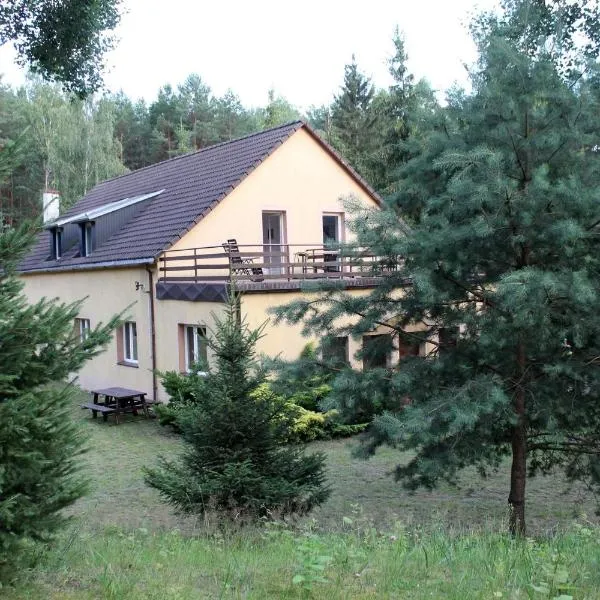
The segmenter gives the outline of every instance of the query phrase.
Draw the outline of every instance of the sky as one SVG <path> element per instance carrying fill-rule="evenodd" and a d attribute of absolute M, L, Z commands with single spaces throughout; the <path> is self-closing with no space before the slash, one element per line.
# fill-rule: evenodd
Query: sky
<path fill-rule="evenodd" d="M 354 54 L 360 69 L 378 86 L 387 86 L 390 82 L 386 62 L 393 52 L 391 40 L 396 24 L 404 35 L 410 70 L 418 78 L 425 77 L 440 94 L 455 82 L 467 84 L 465 65 L 474 62 L 475 50 L 466 27 L 474 10 L 493 8 L 497 0 L 305 0 L 301 3 L 270 0 L 222 0 L 216 3 L 197 0 L 123 0 L 124 13 L 116 34 L 119 39 L 117 46 L 106 58 L 105 86 L 112 92 L 122 90 L 132 98 L 154 99 L 160 86 L 166 83 L 177 85 L 190 73 L 198 73 L 218 96 L 231 88 L 246 106 L 265 105 L 270 87 L 301 109 L 330 102 L 342 83 L 344 68 Z M 24 81 L 24 73 L 14 65 L 14 51 L 5 45 L 0 50 L 0 72 L 5 83 L 18 85 Z"/>

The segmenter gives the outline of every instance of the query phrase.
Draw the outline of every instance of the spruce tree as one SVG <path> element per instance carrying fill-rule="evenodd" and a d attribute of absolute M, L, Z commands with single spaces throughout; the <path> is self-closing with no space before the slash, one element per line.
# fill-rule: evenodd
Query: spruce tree
<path fill-rule="evenodd" d="M 281 515 L 305 513 L 325 500 L 329 493 L 324 484 L 324 457 L 321 453 L 305 454 L 301 447 L 289 445 L 294 417 L 290 407 L 275 394 L 265 389 L 265 375 L 256 362 L 255 347 L 263 329 L 251 330 L 240 317 L 238 299 L 232 294 L 222 317 L 215 318 L 216 328 L 209 344 L 216 360 L 216 369 L 191 390 L 190 406 L 177 417 L 187 448 L 178 460 L 161 459 L 157 468 L 146 469 L 146 482 L 159 491 L 165 499 L 183 511 L 200 514 L 214 510 L 232 518 L 250 519 L 275 513 Z"/>
<path fill-rule="evenodd" d="M 360 71 L 353 54 L 351 63 L 345 66 L 344 80 L 340 93 L 336 96 L 331 109 L 331 124 L 333 131 L 333 139 L 337 144 L 337 148 L 348 162 L 362 175 L 371 182 L 369 165 L 376 143 L 375 137 L 377 118 L 372 106 L 375 93 L 375 89 L 370 80 Z"/>
<path fill-rule="evenodd" d="M 65 520 L 61 512 L 85 492 L 85 481 L 79 472 L 79 457 L 84 447 L 84 440 L 70 416 L 73 387 L 63 381 L 99 352 L 109 341 L 117 319 L 95 329 L 82 341 L 74 330 L 74 321 L 81 303 L 65 305 L 53 300 L 43 300 L 29 306 L 22 292 L 23 285 L 14 272 L 18 263 L 31 246 L 35 232 L 33 228 L 24 226 L 19 229 L 0 231 L 0 567 L 13 556 L 21 541 L 25 539 L 47 539 Z"/>
<path fill-rule="evenodd" d="M 581 478 L 597 483 L 600 470 L 600 313 L 600 203 L 598 199 L 600 123 L 598 119 L 600 73 L 595 61 L 600 45 L 600 23 L 597 6 L 590 3 L 531 0 L 505 0 L 501 15 L 481 15 L 472 27 L 480 58 L 472 73 L 473 92 L 452 91 L 446 108 L 435 111 L 429 133 L 401 172 L 394 209 L 356 214 L 357 242 L 381 257 L 382 284 L 365 297 L 353 297 L 331 289 L 315 300 L 300 300 L 279 311 L 279 317 L 294 322 L 303 320 L 307 330 L 328 335 L 363 335 L 379 324 L 389 332 L 378 348 L 384 354 L 399 344 L 421 344 L 427 355 L 402 357 L 397 369 L 348 370 L 335 379 L 333 398 L 346 413 L 377 403 L 378 412 L 362 450 L 368 455 L 383 443 L 414 454 L 409 462 L 398 466 L 395 473 L 407 488 L 433 487 L 441 480 L 455 482 L 458 471 L 472 465 L 484 476 L 510 456 L 511 468 L 508 498 L 512 533 L 525 534 L 526 477 L 562 467 L 569 478 Z M 358 316 L 352 325 L 338 327 L 340 315 Z M 411 217 L 410 227 L 401 219 L 404 213 Z"/>

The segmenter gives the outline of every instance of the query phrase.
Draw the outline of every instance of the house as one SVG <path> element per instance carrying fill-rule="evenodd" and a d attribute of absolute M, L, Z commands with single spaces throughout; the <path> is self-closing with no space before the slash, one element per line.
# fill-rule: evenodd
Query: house
<path fill-rule="evenodd" d="M 336 243 L 350 240 L 342 198 L 352 196 L 366 207 L 380 207 L 378 195 L 305 123 L 298 121 L 168 160 L 100 183 L 68 211 L 48 223 L 34 248 L 19 268 L 29 300 L 55 296 L 66 302 L 85 298 L 76 326 L 79 334 L 125 310 L 129 316 L 106 351 L 86 365 L 80 373 L 80 384 L 87 389 L 116 385 L 142 390 L 161 401 L 166 399 L 153 371 L 186 370 L 195 359 L 207 356 L 206 335 L 222 305 L 232 280 L 241 294 L 242 311 L 252 327 L 269 320 L 269 308 L 298 298 L 306 280 L 336 279 L 352 293 L 364 294 L 377 283 L 365 254 L 354 262 L 335 250 Z M 269 355 L 296 358 L 307 342 L 298 327 L 269 324 L 257 350 Z M 350 362 L 361 341 L 341 339 L 339 349 Z"/>

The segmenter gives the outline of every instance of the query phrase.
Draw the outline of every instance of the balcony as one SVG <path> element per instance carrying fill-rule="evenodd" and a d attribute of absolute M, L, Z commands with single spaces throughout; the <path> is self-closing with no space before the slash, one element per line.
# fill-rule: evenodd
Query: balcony
<path fill-rule="evenodd" d="M 238 244 L 234 239 L 220 245 L 167 251 L 159 259 L 159 277 L 157 287 L 163 290 L 177 286 L 190 290 L 194 289 L 224 289 L 232 283 L 241 291 L 290 290 L 300 288 L 304 281 L 340 281 L 344 287 L 374 287 L 384 274 L 397 269 L 398 260 L 374 256 L 368 249 L 348 246 L 334 248 L 320 244 L 278 244 L 260 245 Z"/>

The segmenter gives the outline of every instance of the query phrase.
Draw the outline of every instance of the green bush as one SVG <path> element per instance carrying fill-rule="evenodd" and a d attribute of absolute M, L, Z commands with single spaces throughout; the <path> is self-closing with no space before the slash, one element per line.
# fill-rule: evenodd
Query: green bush
<path fill-rule="evenodd" d="M 301 352 L 297 360 L 289 363 L 278 359 L 270 361 L 270 368 L 277 373 L 277 377 L 271 382 L 275 393 L 284 397 L 291 402 L 307 410 L 319 412 L 321 404 L 331 391 L 330 383 L 333 378 L 333 374 L 324 369 L 318 362 L 317 352 L 312 343 L 307 343 Z"/>
<path fill-rule="evenodd" d="M 175 432 L 181 433 L 181 428 L 178 422 L 180 416 L 188 407 L 202 400 L 209 389 L 207 385 L 207 376 L 208 370 L 205 365 L 195 365 L 199 368 L 193 368 L 190 373 L 181 373 L 173 371 L 159 373 L 163 387 L 169 396 L 169 403 L 156 405 L 154 409 L 161 425 L 166 426 L 171 426 Z"/>
<path fill-rule="evenodd" d="M 292 443 L 304 443 L 353 436 L 365 430 L 369 423 L 349 424 L 338 423 L 338 412 L 334 410 L 326 411 L 307 408 L 320 402 L 331 390 L 330 386 L 322 382 L 316 385 L 318 379 L 311 375 L 308 382 L 302 384 L 299 377 L 295 381 L 297 386 L 291 396 L 282 394 L 283 386 L 280 381 L 263 382 L 250 395 L 258 401 L 270 399 L 285 405 L 293 420 L 288 441 Z M 170 399 L 169 403 L 156 406 L 155 410 L 161 425 L 172 427 L 175 432 L 181 433 L 180 419 L 189 407 L 202 401 L 210 390 L 211 372 L 205 365 L 199 365 L 199 369 L 193 369 L 188 375 L 172 371 L 161 374 L 161 381 Z M 312 346 L 307 345 L 302 355 L 305 360 L 313 356 Z M 206 374 L 199 375 L 199 371 Z"/>

